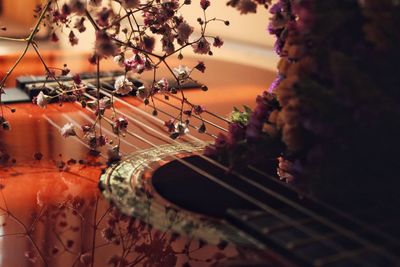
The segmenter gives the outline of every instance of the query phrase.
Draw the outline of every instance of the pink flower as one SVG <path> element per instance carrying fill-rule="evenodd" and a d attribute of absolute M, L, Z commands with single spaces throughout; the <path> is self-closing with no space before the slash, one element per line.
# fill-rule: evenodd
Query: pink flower
<path fill-rule="evenodd" d="M 193 27 L 192 27 L 185 21 L 183 21 L 183 22 L 179 24 L 177 28 L 178 34 L 178 38 L 180 42 L 184 43 L 188 42 L 189 35 L 190 36 L 193 32 Z"/>
<path fill-rule="evenodd" d="M 134 54 L 131 58 L 125 60 L 124 64 L 127 71 L 134 71 L 140 73 L 144 71 L 146 67 L 146 64 L 147 60 L 145 56 L 137 53 L 138 54 Z"/>
<path fill-rule="evenodd" d="M 159 85 L 159 90 L 162 92 L 167 92 L 169 89 L 169 83 L 167 79 L 165 78 L 163 78 L 157 82 L 158 87 Z"/>
<path fill-rule="evenodd" d="M 193 49 L 194 52 L 198 54 L 207 54 L 210 50 L 210 43 L 203 37 L 196 43 L 192 45 Z"/>
<path fill-rule="evenodd" d="M 116 80 L 114 86 L 116 90 L 114 91 L 118 94 L 125 95 L 129 93 L 133 90 L 133 83 L 131 82 L 123 76 L 119 76 Z"/>
<path fill-rule="evenodd" d="M 210 5 L 210 1 L 208 0 L 201 0 L 200 3 L 202 9 L 206 10 Z"/>
<path fill-rule="evenodd" d="M 120 67 L 124 67 L 124 63 L 125 59 L 124 58 L 124 54 L 122 53 L 120 54 L 119 54 L 113 58 L 113 61 L 119 65 Z"/>
<path fill-rule="evenodd" d="M 114 120 L 113 127 L 113 132 L 117 134 L 121 132 L 126 132 L 127 130 L 128 124 L 128 120 L 126 118 L 122 117 L 118 117 L 118 118 Z"/>
<path fill-rule="evenodd" d="M 224 43 L 222 39 L 221 38 L 217 36 L 217 37 L 214 38 L 213 46 L 220 48 Z"/>
<path fill-rule="evenodd" d="M 61 128 L 60 132 L 63 137 L 75 136 L 76 134 L 74 125 L 71 123 L 67 123 Z"/>
<path fill-rule="evenodd" d="M 36 98 L 36 103 L 39 107 L 44 108 L 47 106 L 49 98 L 49 96 L 45 95 L 41 90 L 40 92 Z"/>
<path fill-rule="evenodd" d="M 187 134 L 189 131 L 188 126 L 189 125 L 183 122 L 179 122 L 175 124 L 175 132 L 182 136 L 183 135 Z"/>
<path fill-rule="evenodd" d="M 191 70 L 191 69 L 186 66 L 182 65 L 179 65 L 179 67 L 173 69 L 173 72 L 177 78 L 181 80 L 185 80 L 189 77 Z"/>

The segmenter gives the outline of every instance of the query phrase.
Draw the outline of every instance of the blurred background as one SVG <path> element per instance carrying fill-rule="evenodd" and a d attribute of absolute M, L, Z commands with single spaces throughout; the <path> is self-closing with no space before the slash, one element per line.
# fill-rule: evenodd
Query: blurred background
<path fill-rule="evenodd" d="M 216 17 L 221 19 L 230 21 L 230 26 L 226 26 L 221 22 L 211 23 L 208 28 L 209 35 L 219 35 L 224 41 L 224 46 L 220 49 L 214 49 L 214 58 L 235 62 L 239 62 L 258 67 L 271 70 L 275 70 L 278 58 L 273 51 L 273 37 L 268 34 L 266 30 L 269 18 L 268 12 L 264 8 L 259 8 L 257 14 L 240 15 L 235 9 L 226 6 L 226 0 L 219 0 L 217 1 L 212 1 L 211 6 L 207 11 L 208 18 Z M 34 25 L 36 19 L 33 16 L 33 10 L 43 1 L 39 0 L 0 0 L 0 27 L 6 26 L 7 30 L 0 31 L 0 36 L 19 37 L 25 37 L 29 33 L 29 29 Z M 58 34 L 61 40 L 57 43 L 52 43 L 47 36 L 48 32 L 42 31 L 39 36 L 40 40 L 39 45 L 42 50 L 65 50 L 73 52 L 89 52 L 93 49 L 94 41 L 93 29 L 88 25 L 88 29 L 84 34 L 76 34 L 80 40 L 79 44 L 73 47 L 70 46 L 68 40 L 69 28 Z M 190 24 L 196 28 L 198 24 L 195 20 L 203 14 L 201 8 L 196 6 L 200 0 L 193 0 L 192 5 L 182 8 L 182 14 Z M 0 56 L 20 51 L 24 44 L 21 43 L 2 41 L 0 44 Z M 190 49 L 186 49 L 183 56 L 194 56 Z"/>

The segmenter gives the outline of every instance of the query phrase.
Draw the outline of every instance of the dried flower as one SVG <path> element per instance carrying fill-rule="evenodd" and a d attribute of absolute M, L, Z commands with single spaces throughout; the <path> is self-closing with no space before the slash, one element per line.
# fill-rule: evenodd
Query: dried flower
<path fill-rule="evenodd" d="M 44 94 L 43 91 L 40 91 L 36 98 L 36 103 L 39 107 L 43 108 L 47 107 L 48 102 L 50 98 L 50 97 Z"/>
<path fill-rule="evenodd" d="M 115 89 L 115 93 L 123 95 L 129 94 L 133 89 L 133 83 L 128 80 L 125 76 L 119 76 L 116 80 L 114 85 Z"/>
<path fill-rule="evenodd" d="M 200 0 L 200 4 L 202 9 L 206 10 L 210 5 L 210 1 L 208 0 Z"/>
<path fill-rule="evenodd" d="M 125 60 L 124 65 L 126 70 L 129 71 L 134 71 L 140 73 L 144 71 L 142 70 L 145 70 L 147 65 L 147 61 L 146 57 L 142 54 L 136 53 L 130 58 Z"/>
<path fill-rule="evenodd" d="M 75 128 L 73 124 L 71 123 L 67 123 L 61 128 L 60 132 L 63 137 L 76 136 Z"/>
<path fill-rule="evenodd" d="M 214 38 L 213 46 L 220 48 L 224 43 L 222 39 L 221 38 L 217 36 L 217 37 Z"/>
<path fill-rule="evenodd" d="M 206 54 L 210 52 L 210 43 L 208 42 L 206 38 L 202 37 L 200 40 L 192 45 L 193 49 L 194 52 L 198 54 Z"/>
<path fill-rule="evenodd" d="M 128 120 L 124 117 L 119 117 L 115 119 L 113 125 L 113 129 L 114 133 L 118 134 L 119 133 L 128 131 L 127 130 L 128 124 Z"/>
<path fill-rule="evenodd" d="M 83 265 L 84 263 L 84 266 L 89 266 L 92 262 L 93 258 L 92 260 L 92 256 L 91 253 L 85 253 L 80 256 L 80 261 Z"/>
<path fill-rule="evenodd" d="M 191 72 L 191 69 L 186 66 L 180 64 L 178 68 L 174 68 L 173 71 L 176 77 L 181 80 L 186 80 L 189 76 Z"/>
<path fill-rule="evenodd" d="M 107 155 L 109 163 L 110 162 L 115 162 L 120 160 L 122 156 L 122 154 L 120 152 L 119 146 L 115 146 L 107 150 Z"/>
<path fill-rule="evenodd" d="M 179 134 L 181 136 L 186 134 L 190 132 L 189 131 L 188 124 L 184 122 L 177 122 L 174 127 L 175 127 L 175 132 Z"/>
<path fill-rule="evenodd" d="M 187 43 L 190 35 L 193 33 L 194 29 L 194 28 L 189 25 L 186 21 L 184 21 L 180 23 L 177 28 L 178 34 L 178 39 L 181 44 Z"/>
<path fill-rule="evenodd" d="M 95 45 L 96 55 L 104 57 L 110 56 L 114 56 L 117 52 L 117 47 L 109 36 L 106 31 L 100 31 L 96 32 L 96 41 Z"/>
<path fill-rule="evenodd" d="M 199 61 L 197 65 L 195 67 L 196 69 L 203 73 L 205 72 L 206 68 L 206 67 L 203 61 Z"/>
<path fill-rule="evenodd" d="M 159 88 L 160 91 L 163 92 L 168 92 L 169 90 L 169 83 L 167 79 L 165 78 L 163 78 L 157 82 L 157 84 Z"/>

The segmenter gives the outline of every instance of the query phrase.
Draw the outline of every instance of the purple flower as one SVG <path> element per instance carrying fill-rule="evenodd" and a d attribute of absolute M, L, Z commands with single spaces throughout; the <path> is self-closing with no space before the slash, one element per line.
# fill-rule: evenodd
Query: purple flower
<path fill-rule="evenodd" d="M 207 54 L 210 50 L 210 43 L 203 37 L 196 43 L 192 45 L 194 53 L 201 54 Z"/>
<path fill-rule="evenodd" d="M 231 143 L 236 143 L 236 142 L 244 139 L 245 137 L 246 129 L 247 128 L 239 123 L 230 123 L 229 126 L 229 138 Z"/>
<path fill-rule="evenodd" d="M 276 14 L 281 12 L 282 10 L 282 2 L 280 1 L 278 2 L 271 6 L 271 7 L 269 11 L 272 14 Z"/>
<path fill-rule="evenodd" d="M 275 89 L 280 83 L 284 78 L 285 77 L 281 74 L 278 74 L 278 75 L 275 79 L 271 84 L 268 90 L 269 93 L 273 93 L 273 92 Z"/>
<path fill-rule="evenodd" d="M 189 36 L 193 33 L 194 28 L 191 26 L 185 21 L 184 21 L 180 23 L 177 28 L 178 34 L 178 40 L 182 43 L 187 43 L 188 41 Z"/>

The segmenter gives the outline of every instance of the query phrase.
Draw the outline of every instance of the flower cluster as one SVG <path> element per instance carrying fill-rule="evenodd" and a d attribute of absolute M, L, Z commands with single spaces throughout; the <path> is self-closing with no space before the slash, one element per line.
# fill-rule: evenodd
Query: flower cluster
<path fill-rule="evenodd" d="M 278 102 L 271 107 L 270 101 L 261 101 L 258 96 L 256 110 L 234 111 L 228 135 L 220 135 L 215 143 L 205 151 L 211 155 L 228 158 L 230 162 L 240 159 L 240 166 L 251 164 L 254 158 L 265 163 L 275 158 L 277 171 L 280 178 L 300 187 L 307 192 L 331 202 L 373 203 L 377 201 L 400 202 L 396 192 L 399 185 L 395 176 L 397 154 L 400 149 L 398 134 L 400 120 L 399 97 L 397 88 L 399 83 L 400 55 L 398 48 L 400 36 L 395 26 L 400 17 L 398 1 L 352 1 L 281 0 L 271 3 L 269 11 L 273 15 L 267 29 L 277 38 L 275 49 L 281 58 L 276 79 L 262 98 L 271 93 Z M 255 12 L 257 1 L 229 1 L 229 5 L 236 7 L 243 13 Z M 251 161 L 239 157 L 245 153 L 252 153 Z M 254 138 L 261 140 L 255 148 L 249 145 Z M 248 146 L 237 149 L 243 142 Z"/>
<path fill-rule="evenodd" d="M 213 49 L 223 46 L 223 41 L 220 37 L 210 35 L 206 32 L 207 24 L 214 22 L 228 24 L 230 22 L 214 18 L 208 19 L 205 12 L 211 5 L 210 1 L 203 1 L 198 2 L 174 0 L 152 1 L 128 0 L 113 1 L 112 6 L 108 1 L 96 0 L 91 1 L 77 0 L 48 0 L 45 5 L 39 5 L 35 10 L 35 16 L 38 20 L 30 36 L 25 39 L 16 39 L 16 41 L 25 41 L 27 47 L 31 46 L 40 58 L 47 77 L 47 81 L 58 84 L 50 91 L 42 90 L 32 101 L 43 109 L 52 101 L 80 103 L 82 107 L 91 110 L 96 117 L 95 124 L 88 126 L 82 125 L 83 137 L 78 137 L 84 139 L 92 150 L 107 144 L 112 144 L 112 137 L 106 138 L 101 132 L 101 121 L 111 124 L 118 141 L 123 133 L 128 132 L 126 119 L 118 119 L 114 107 L 114 98 L 130 94 L 135 95 L 153 109 L 153 115 L 158 115 L 157 107 L 153 97 L 158 93 L 164 94 L 167 101 L 168 95 L 180 92 L 185 100 L 178 115 L 172 118 L 174 127 L 171 137 L 176 138 L 187 133 L 190 118 L 190 114 L 182 112 L 187 109 L 193 110 L 200 116 L 199 110 L 186 98 L 181 90 L 182 85 L 191 80 L 192 70 L 204 72 L 206 68 L 203 62 L 191 67 L 182 64 L 178 66 L 170 66 L 168 59 L 175 56 L 182 61 L 184 52 L 189 49 L 198 54 L 213 55 Z M 113 90 L 103 91 L 100 82 L 100 71 L 98 67 L 96 90 L 77 74 L 73 75 L 66 65 L 61 68 L 49 67 L 41 55 L 34 41 L 38 28 L 49 28 L 51 41 L 58 42 L 65 31 L 71 47 L 80 43 L 80 33 L 86 32 L 90 26 L 95 30 L 95 42 L 92 53 L 88 60 L 91 64 L 100 66 L 100 60 L 112 57 L 123 74 L 115 79 Z M 187 5 L 197 5 L 204 15 L 197 20 L 197 25 L 191 25 L 180 13 L 181 8 Z M 146 71 L 153 72 L 153 80 L 146 82 L 141 86 L 135 86 L 132 77 L 136 77 Z M 72 124 L 66 124 L 61 130 L 61 135 L 65 137 L 79 135 Z M 170 71 L 167 77 L 157 77 L 157 71 L 161 66 Z M 119 158 L 118 145 L 110 150 L 108 154 L 113 158 Z M 9 125 L 1 109 L 1 124 L 3 129 L 8 129 Z M 7 79 L 19 60 L 0 82 L 1 92 Z M 199 125 L 199 132 L 205 132 L 205 123 Z M 64 82 L 64 78 L 72 76 L 72 83 Z M 168 78 L 172 77 L 175 85 L 171 87 Z M 157 42 L 160 42 L 161 50 L 156 52 Z M 96 125 L 100 125 L 100 131 L 98 134 Z M 198 36 L 193 34 L 197 28 Z"/>

